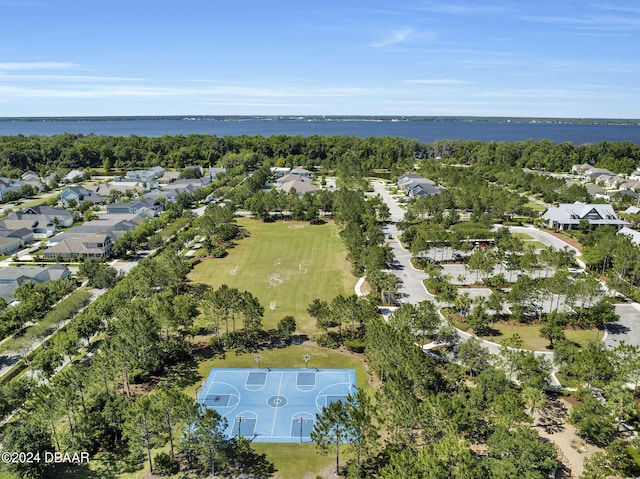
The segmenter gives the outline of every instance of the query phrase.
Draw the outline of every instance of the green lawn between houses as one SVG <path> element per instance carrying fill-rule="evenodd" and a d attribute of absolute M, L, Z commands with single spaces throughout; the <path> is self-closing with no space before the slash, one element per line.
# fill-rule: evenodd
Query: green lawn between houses
<path fill-rule="evenodd" d="M 294 316 L 298 324 L 297 333 L 310 334 L 315 333 L 315 320 L 309 317 L 306 309 L 314 298 L 330 301 L 336 296 L 353 294 L 357 279 L 351 275 L 351 267 L 346 258 L 346 252 L 336 226 L 331 222 L 321 225 L 312 225 L 308 223 L 293 221 L 266 223 L 256 219 L 241 218 L 237 222 L 248 231 L 250 236 L 240 240 L 225 258 L 205 260 L 196 266 L 189 276 L 190 280 L 196 283 L 204 283 L 216 288 L 223 284 L 253 293 L 265 308 L 263 323 L 265 329 L 275 328 L 279 320 L 288 315 Z"/>

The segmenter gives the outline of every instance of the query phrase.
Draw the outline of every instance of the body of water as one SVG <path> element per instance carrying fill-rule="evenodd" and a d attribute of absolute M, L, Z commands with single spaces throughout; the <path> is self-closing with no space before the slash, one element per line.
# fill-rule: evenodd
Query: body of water
<path fill-rule="evenodd" d="M 630 141 L 640 146 L 640 124 L 578 123 L 540 121 L 536 122 L 451 119 L 444 120 L 428 119 L 407 121 L 403 120 L 347 119 L 195 119 L 97 119 L 0 120 L 0 135 L 37 135 L 48 136 L 66 133 L 114 136 L 150 136 L 204 134 L 220 136 L 257 135 L 268 136 L 277 134 L 310 136 L 315 135 L 327 136 L 338 135 L 364 137 L 402 137 L 427 142 L 446 139 L 463 139 L 485 141 L 504 141 L 549 140 L 556 143 L 570 142 L 576 145 L 587 143 L 597 143 L 604 140 L 615 142 Z"/>

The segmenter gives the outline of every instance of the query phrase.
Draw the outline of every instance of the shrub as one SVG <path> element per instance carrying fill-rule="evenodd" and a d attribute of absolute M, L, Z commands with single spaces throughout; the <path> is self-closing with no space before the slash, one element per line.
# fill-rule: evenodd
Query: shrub
<path fill-rule="evenodd" d="M 364 340 L 360 338 L 355 338 L 357 339 L 347 339 L 344 343 L 346 348 L 350 351 L 358 353 L 363 353 L 365 349 L 365 344 Z"/>
<path fill-rule="evenodd" d="M 179 470 L 179 464 L 177 460 L 171 457 L 168 453 L 164 452 L 159 452 L 155 457 L 155 466 L 154 473 L 162 475 L 169 475 L 176 474 Z"/>
<path fill-rule="evenodd" d="M 317 344 L 322 347 L 330 348 L 331 349 L 335 349 L 339 347 L 340 343 L 338 334 L 334 332 L 329 332 L 322 335 L 317 338 Z"/>

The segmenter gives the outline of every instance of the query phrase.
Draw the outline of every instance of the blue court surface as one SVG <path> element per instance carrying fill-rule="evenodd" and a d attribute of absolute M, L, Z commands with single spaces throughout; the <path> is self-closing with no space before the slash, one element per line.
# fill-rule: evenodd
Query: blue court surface
<path fill-rule="evenodd" d="M 349 394 L 355 394 L 355 371 L 351 369 L 212 369 L 198 397 L 198 402 L 218 411 L 222 416 L 227 418 L 229 425 L 225 433 L 229 436 L 243 436 L 258 442 L 309 442 L 316 414 L 330 403 L 340 400 L 344 401 Z"/>

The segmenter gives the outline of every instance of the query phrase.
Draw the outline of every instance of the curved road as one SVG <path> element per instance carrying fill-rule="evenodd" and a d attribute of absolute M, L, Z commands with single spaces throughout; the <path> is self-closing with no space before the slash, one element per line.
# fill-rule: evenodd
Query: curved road
<path fill-rule="evenodd" d="M 414 269 L 410 261 L 412 254 L 403 248 L 398 240 L 399 232 L 395 223 L 404 219 L 404 211 L 386 189 L 382 181 L 375 180 L 371 183 L 376 194 L 380 195 L 390 209 L 391 222 L 383 228 L 385 235 L 392 235 L 387 241 L 392 250 L 396 259 L 391 269 L 401 282 L 399 292 L 403 296 L 403 301 L 414 304 L 424 300 L 436 301 L 433 295 L 429 294 L 423 286 L 422 281 L 428 277 L 423 271 Z M 607 346 L 614 347 L 623 340 L 628 344 L 640 346 L 640 304 L 630 302 L 616 305 L 616 312 L 620 317 L 619 323 L 607 325 L 607 337 L 603 340 Z M 531 226 L 528 227 L 509 227 L 512 232 L 526 234 L 546 245 L 559 249 L 568 248 L 576 251 L 577 255 L 576 259 L 582 269 L 586 266 L 579 258 L 579 250 L 553 235 Z M 485 341 L 485 345 L 493 352 L 498 352 L 497 347 L 492 342 Z M 474 293 L 482 294 L 483 288 L 473 288 Z M 553 353 L 545 352 L 538 352 L 551 359 Z M 461 336 L 467 334 L 462 332 Z"/>

